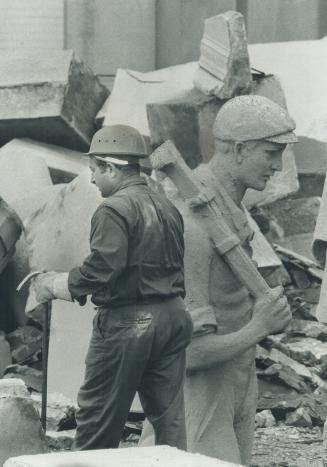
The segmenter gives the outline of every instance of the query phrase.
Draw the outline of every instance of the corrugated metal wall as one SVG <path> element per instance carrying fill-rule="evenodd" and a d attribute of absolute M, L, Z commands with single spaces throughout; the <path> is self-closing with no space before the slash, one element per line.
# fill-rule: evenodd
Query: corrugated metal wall
<path fill-rule="evenodd" d="M 33 48 L 50 50 L 66 48 L 72 48 L 104 81 L 110 88 L 114 76 L 118 67 L 147 71 L 198 59 L 204 19 L 231 9 L 237 10 L 243 13 L 246 20 L 249 43 L 295 40 L 318 39 L 327 33 L 327 0 L 0 0 L 0 50 L 12 50 Z"/>

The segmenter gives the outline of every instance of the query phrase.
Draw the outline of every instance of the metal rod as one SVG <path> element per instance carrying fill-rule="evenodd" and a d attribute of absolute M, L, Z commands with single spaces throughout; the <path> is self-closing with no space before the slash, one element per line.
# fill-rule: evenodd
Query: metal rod
<path fill-rule="evenodd" d="M 45 304 L 45 308 L 43 316 L 43 325 L 42 348 L 42 394 L 41 417 L 41 424 L 44 431 L 46 432 L 46 427 L 47 405 L 47 383 L 48 361 L 48 356 L 49 334 L 49 322 L 50 310 L 51 302 L 49 301 Z"/>

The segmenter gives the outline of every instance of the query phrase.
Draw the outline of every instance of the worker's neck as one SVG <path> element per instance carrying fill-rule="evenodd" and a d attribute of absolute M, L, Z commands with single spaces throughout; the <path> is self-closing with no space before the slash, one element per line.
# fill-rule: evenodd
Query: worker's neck
<path fill-rule="evenodd" d="M 244 186 L 237 175 L 237 168 L 229 158 L 228 160 L 228 155 L 222 154 L 215 154 L 214 156 L 208 164 L 212 173 L 217 181 L 218 185 L 222 186 L 237 206 L 240 206 L 242 200 L 245 194 L 247 188 Z"/>

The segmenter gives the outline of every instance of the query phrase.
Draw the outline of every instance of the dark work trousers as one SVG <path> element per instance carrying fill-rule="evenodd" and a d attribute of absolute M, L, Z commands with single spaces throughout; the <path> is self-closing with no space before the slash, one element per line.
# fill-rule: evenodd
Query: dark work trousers
<path fill-rule="evenodd" d="M 193 328 L 190 316 L 181 298 L 174 298 L 160 303 L 140 304 L 112 309 L 100 309 L 94 319 L 92 335 L 86 359 L 85 380 L 78 394 L 77 429 L 74 448 L 79 450 L 113 448 L 118 447 L 133 399 L 138 390 L 144 413 L 154 427 L 156 444 L 165 444 L 186 450 L 186 437 L 183 389 L 185 374 L 185 349 L 191 340 Z"/>

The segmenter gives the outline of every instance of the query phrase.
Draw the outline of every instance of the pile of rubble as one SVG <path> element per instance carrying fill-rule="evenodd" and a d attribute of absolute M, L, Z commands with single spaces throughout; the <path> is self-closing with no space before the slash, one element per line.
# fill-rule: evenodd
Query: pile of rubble
<path fill-rule="evenodd" d="M 247 47 L 244 24 L 240 13 L 230 12 L 206 21 L 199 63 L 190 63 L 148 73 L 141 73 L 130 70 L 118 70 L 112 93 L 106 102 L 108 92 L 91 72 L 68 51 L 48 57 L 33 56 L 17 57 L 0 54 L 1 69 L 11 71 L 0 73 L 0 194 L 16 211 L 24 223 L 25 232 L 17 244 L 15 256 L 0 281 L 0 291 L 5 299 L 0 303 L 1 313 L 9 318 L 0 335 L 0 379 L 20 378 L 32 394 L 34 403 L 39 408 L 42 383 L 41 360 L 43 306 L 35 308 L 26 290 L 17 295 L 16 286 L 31 269 L 66 271 L 80 264 L 88 251 L 89 225 L 92 213 L 100 201 L 99 193 L 89 182 L 87 163 L 79 154 L 86 149 L 95 130 L 101 125 L 120 123 L 135 126 L 145 137 L 153 149 L 168 139 L 172 140 L 191 168 L 210 159 L 213 153 L 212 124 L 222 104 L 235 94 L 250 93 L 266 96 L 284 106 L 289 103 L 289 80 L 293 80 L 301 97 L 306 100 L 306 75 L 295 78 L 287 70 L 296 69 L 295 58 L 302 64 L 306 55 L 327 48 L 327 41 L 314 41 L 302 46 L 298 42 L 294 60 L 278 64 L 278 59 L 290 44 L 278 44 L 268 59 L 269 69 L 260 64 L 260 56 L 269 56 L 270 44 Z M 327 416 L 327 326 L 317 321 L 315 312 L 319 298 L 323 271 L 311 255 L 311 244 L 323 188 L 326 166 L 326 142 L 323 125 L 306 121 L 306 127 L 299 125 L 301 141 L 297 148 L 287 148 L 283 157 L 283 171 L 272 178 L 263 192 L 248 192 L 245 203 L 261 230 L 261 243 L 254 246 L 255 259 L 270 285 L 283 282 L 293 313 L 293 320 L 285 332 L 268 338 L 257 347 L 257 370 L 259 381 L 258 427 L 272 426 L 277 423 L 303 427 L 322 426 Z M 77 390 L 83 377 L 84 357 L 91 327 L 93 308 L 88 302 L 81 314 L 78 304 L 53 302 L 49 360 L 49 393 L 62 393 L 65 397 L 55 408 L 50 396 L 48 427 L 57 431 L 73 428 L 73 415 Z M 297 122 L 302 107 L 291 100 L 290 112 Z M 69 447 L 71 436 L 61 435 L 59 445 Z M 312 97 L 308 101 L 316 110 L 320 105 Z M 78 339 L 71 339 L 75 332 L 79 322 Z M 324 75 L 323 71 L 316 70 L 317 80 Z M 276 75 L 266 74 L 275 69 L 282 81 Z M 320 54 L 319 66 L 327 56 Z M 150 175 L 150 167 L 144 166 L 144 171 Z M 310 154 L 310 164 L 305 156 L 307 150 Z M 25 315 L 26 308 L 33 313 Z"/>

